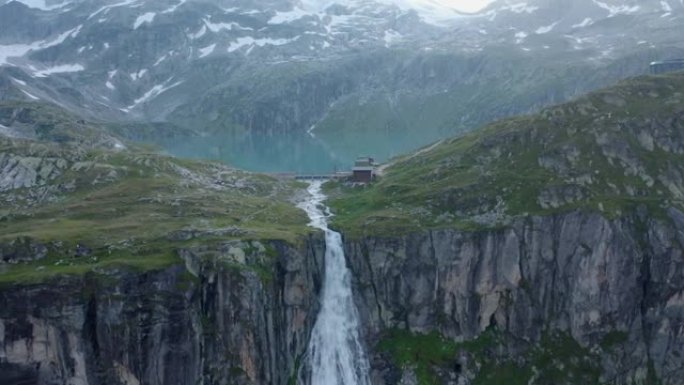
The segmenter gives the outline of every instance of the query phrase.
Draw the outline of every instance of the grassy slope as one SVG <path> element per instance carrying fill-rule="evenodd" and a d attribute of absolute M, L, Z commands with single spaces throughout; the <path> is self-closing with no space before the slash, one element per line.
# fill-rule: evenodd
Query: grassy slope
<path fill-rule="evenodd" d="M 10 101 L 0 101 L 0 124 L 17 129 L 23 133 L 25 137 L 29 137 L 41 141 L 59 143 L 78 143 L 85 146 L 107 146 L 114 138 L 95 123 L 85 121 L 80 117 L 61 108 L 51 104 L 40 102 Z"/>
<path fill-rule="evenodd" d="M 631 79 L 611 88 L 595 92 L 571 102 L 543 110 L 539 114 L 500 121 L 468 134 L 444 142 L 430 151 L 398 159 L 388 170 L 387 175 L 368 188 L 351 188 L 339 185 L 328 186 L 328 191 L 333 197 L 330 203 L 336 214 L 335 225 L 351 235 L 390 235 L 423 229 L 452 227 L 471 229 L 506 225 L 516 215 L 545 214 L 576 209 L 602 210 L 607 216 L 618 215 L 638 205 L 645 205 L 656 216 L 665 206 L 682 205 L 681 182 L 671 176 L 680 174 L 684 158 L 680 149 L 683 143 L 681 116 L 684 112 L 684 73 Z"/>
<path fill-rule="evenodd" d="M 69 115 L 60 113 L 55 120 L 34 111 L 45 109 L 52 114 L 59 111 L 52 107 L 39 105 L 29 107 L 30 114 L 39 115 L 30 119 L 36 126 L 27 124 L 24 128 L 30 132 L 46 122 L 69 135 L 62 141 L 5 139 L 0 138 L 0 156 L 22 157 L 30 165 L 34 160 L 59 159 L 63 167 L 53 177 L 41 180 L 37 186 L 0 191 L 0 255 L 4 246 L 5 256 L 37 242 L 47 246 L 49 256 L 38 261 L 13 265 L 0 265 L 0 283 L 38 281 L 60 274 L 77 274 L 122 266 L 143 270 L 154 269 L 180 263 L 177 249 L 195 244 L 210 245 L 233 239 L 248 240 L 282 240 L 293 243 L 308 232 L 306 215 L 288 201 L 299 187 L 294 183 L 275 180 L 269 177 L 243 172 L 218 164 L 177 159 L 149 152 L 135 145 L 124 151 L 113 151 L 105 147 L 84 145 L 83 139 L 99 136 L 96 127 L 68 119 Z M 87 257 L 75 257 L 78 244 L 92 250 Z M 179 231 L 194 232 L 194 236 L 178 235 Z M 35 166 L 39 174 L 44 166 Z"/>
<path fill-rule="evenodd" d="M 435 332 L 423 335 L 400 330 L 389 330 L 376 347 L 381 351 L 387 353 L 398 369 L 408 367 L 414 369 L 419 385 L 427 385 L 444 383 L 438 374 L 441 368 L 459 366 L 459 356 L 463 354 L 468 356 L 468 369 L 476 374 L 471 383 L 477 385 L 524 385 L 532 383 L 545 384 L 601 384 L 600 358 L 598 347 L 593 350 L 583 347 L 569 335 L 561 332 L 545 333 L 539 343 L 519 349 L 520 341 L 516 341 L 509 347 L 510 340 L 504 333 L 494 328 L 489 328 L 476 338 L 470 341 L 456 342 L 444 338 Z M 609 353 L 613 346 L 600 346 L 604 352 Z M 517 345 L 516 350 L 510 348 Z"/>

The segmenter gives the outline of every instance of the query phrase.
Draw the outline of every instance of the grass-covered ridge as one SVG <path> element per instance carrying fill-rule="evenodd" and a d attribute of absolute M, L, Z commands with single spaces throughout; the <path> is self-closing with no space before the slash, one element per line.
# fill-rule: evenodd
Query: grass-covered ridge
<path fill-rule="evenodd" d="M 280 240 L 295 244 L 308 231 L 306 215 L 289 201 L 300 188 L 296 183 L 240 171 L 221 164 L 184 160 L 162 155 L 128 143 L 128 149 L 85 144 L 79 140 L 93 132 L 97 133 L 97 126 L 68 121 L 57 123 L 62 131 L 75 133 L 64 141 L 33 137 L 25 139 L 0 137 L 0 283 L 35 282 L 62 274 L 81 274 L 91 271 L 101 272 L 111 268 L 154 269 L 182 263 L 177 250 L 199 245 L 210 246 L 232 241 Z M 11 128 L 17 132 L 29 132 L 36 127 L 17 124 L 15 119 Z M 50 119 L 40 114 L 36 120 Z M 55 111 L 52 107 L 37 106 Z"/>
<path fill-rule="evenodd" d="M 617 216 L 638 206 L 644 206 L 656 215 L 666 206 L 681 206 L 684 195 L 684 74 L 634 78 L 607 89 L 589 94 L 569 103 L 545 109 L 538 114 L 500 121 L 468 134 L 445 141 L 429 149 L 396 160 L 371 187 L 353 188 L 336 185 L 329 186 L 330 204 L 336 214 L 335 225 L 352 235 L 390 235 L 428 228 L 452 227 L 471 229 L 506 225 L 513 217 L 535 214 L 545 214 L 576 209 L 597 210 L 608 216 Z"/>
<path fill-rule="evenodd" d="M 387 354 L 395 367 L 399 369 L 409 369 L 414 372 L 419 385 L 428 385 L 444 383 L 446 379 L 440 378 L 440 373 L 456 368 L 460 372 L 471 372 L 475 374 L 471 383 L 477 385 L 489 385 L 566 384 L 600 385 L 602 381 L 598 346 L 591 349 L 583 347 L 566 332 L 545 332 L 540 340 L 521 349 L 518 341 L 514 342 L 503 332 L 491 327 L 472 340 L 461 342 L 452 341 L 435 332 L 428 334 L 417 334 L 402 330 L 389 330 L 379 343 L 378 349 Z M 604 352 L 611 351 L 607 347 Z"/>

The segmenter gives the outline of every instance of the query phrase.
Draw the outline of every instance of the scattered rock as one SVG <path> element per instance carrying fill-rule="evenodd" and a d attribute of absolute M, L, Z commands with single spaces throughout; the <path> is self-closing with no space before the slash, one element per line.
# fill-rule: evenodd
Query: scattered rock
<path fill-rule="evenodd" d="M 36 261 L 45 258 L 48 252 L 48 248 L 45 245 L 27 237 L 22 237 L 5 244 L 0 244 L 0 263 L 16 264 L 16 263 Z"/>

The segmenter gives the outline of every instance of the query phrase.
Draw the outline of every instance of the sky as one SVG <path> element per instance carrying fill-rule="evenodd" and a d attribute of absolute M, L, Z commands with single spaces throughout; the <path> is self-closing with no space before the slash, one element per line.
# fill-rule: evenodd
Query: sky
<path fill-rule="evenodd" d="M 463 12 L 474 12 L 478 11 L 483 8 L 487 5 L 493 1 L 491 0 L 434 0 L 437 2 L 457 9 Z"/>

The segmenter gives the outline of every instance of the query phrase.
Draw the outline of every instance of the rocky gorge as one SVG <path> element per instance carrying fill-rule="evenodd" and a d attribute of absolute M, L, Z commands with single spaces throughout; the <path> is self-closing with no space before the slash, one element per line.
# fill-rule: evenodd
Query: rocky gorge
<path fill-rule="evenodd" d="M 682 328 L 684 320 L 684 280 L 681 245 L 684 240 L 684 213 L 673 208 L 664 219 L 649 219 L 646 212 L 614 220 L 583 212 L 518 220 L 510 228 L 486 231 L 435 230 L 396 237 L 371 237 L 345 241 L 345 251 L 351 268 L 363 335 L 370 352 L 373 384 L 466 384 L 499 383 L 488 375 L 523 373 L 524 379 L 538 383 L 575 383 L 579 378 L 595 383 L 649 383 L 678 384 L 681 378 Z M 262 244 L 257 242 L 227 243 L 217 250 L 201 247 L 180 251 L 184 264 L 153 272 L 90 273 L 80 278 L 65 277 L 41 284 L 2 287 L 0 315 L 0 372 L 6 384 L 274 384 L 306 383 L 303 371 L 306 349 L 317 311 L 322 275 L 323 240 L 316 234 L 297 247 L 283 243 Z M 440 336 L 436 341 L 447 346 L 445 358 L 426 362 L 418 355 L 398 360 L 392 343 L 408 343 L 400 349 L 420 349 L 435 332 Z M 261 259 L 273 260 L 273 265 L 261 273 L 239 267 Z M 479 345 L 468 344 L 492 333 L 498 336 Z M 569 357 L 557 352 L 577 348 Z M 547 341 L 549 334 L 568 339 Z M 481 371 L 494 364 L 492 373 Z"/>

